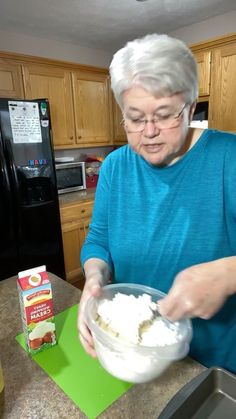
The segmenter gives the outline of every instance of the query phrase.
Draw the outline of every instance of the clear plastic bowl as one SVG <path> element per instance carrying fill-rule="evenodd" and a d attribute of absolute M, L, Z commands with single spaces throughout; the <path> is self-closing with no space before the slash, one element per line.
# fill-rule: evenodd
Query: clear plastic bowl
<path fill-rule="evenodd" d="M 191 321 L 187 319 L 183 319 L 173 324 L 177 329 L 179 338 L 177 342 L 170 345 L 150 347 L 122 341 L 101 328 L 96 321 L 97 309 L 100 302 L 104 299 L 112 300 L 117 293 L 121 293 L 137 297 L 144 294 L 150 295 L 153 302 L 156 302 L 167 294 L 149 287 L 137 284 L 127 284 L 121 283 L 119 284 L 106 285 L 102 289 L 101 295 L 97 298 L 91 297 L 87 302 L 85 309 L 85 317 L 92 334 L 98 359 L 103 367 L 112 375 L 124 381 L 135 383 L 142 383 L 150 381 L 161 375 L 170 365 L 174 361 L 179 360 L 185 357 L 189 351 L 189 346 L 192 336 L 192 330 Z"/>

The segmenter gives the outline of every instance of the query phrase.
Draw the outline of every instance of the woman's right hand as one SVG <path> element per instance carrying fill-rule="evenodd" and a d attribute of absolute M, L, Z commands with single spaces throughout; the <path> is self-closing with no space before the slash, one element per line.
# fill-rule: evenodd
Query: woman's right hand
<path fill-rule="evenodd" d="M 99 259 L 93 258 L 86 261 L 84 265 L 84 269 L 86 280 L 82 295 L 80 301 L 79 305 L 78 318 L 78 325 L 79 335 L 80 341 L 86 352 L 92 356 L 92 357 L 96 358 L 96 353 L 91 332 L 86 322 L 84 312 L 87 301 L 91 296 L 98 297 L 101 291 L 102 286 L 108 282 L 108 277 L 110 272 L 107 264 L 103 261 Z"/>

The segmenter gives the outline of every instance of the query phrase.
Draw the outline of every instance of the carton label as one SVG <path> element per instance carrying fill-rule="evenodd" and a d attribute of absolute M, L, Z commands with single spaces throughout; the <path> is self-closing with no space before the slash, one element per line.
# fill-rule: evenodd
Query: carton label
<path fill-rule="evenodd" d="M 53 316 L 53 306 L 52 299 L 48 301 L 34 304 L 27 307 L 25 307 L 27 323 L 41 321 Z"/>
<path fill-rule="evenodd" d="M 56 344 L 56 333 L 54 320 L 52 292 L 51 286 L 45 266 L 43 266 L 18 273 L 18 287 L 23 325 L 24 333 L 26 342 L 29 352 L 33 354 Z"/>

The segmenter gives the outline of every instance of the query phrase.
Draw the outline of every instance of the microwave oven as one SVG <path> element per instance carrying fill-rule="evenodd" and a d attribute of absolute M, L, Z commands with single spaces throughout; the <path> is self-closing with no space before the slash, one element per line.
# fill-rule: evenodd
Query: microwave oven
<path fill-rule="evenodd" d="M 67 162 L 69 163 L 64 163 L 56 164 L 56 173 L 57 185 L 58 193 L 60 194 L 77 191 L 81 190 L 86 189 L 86 181 L 85 162 L 75 162 L 71 163 Z"/>

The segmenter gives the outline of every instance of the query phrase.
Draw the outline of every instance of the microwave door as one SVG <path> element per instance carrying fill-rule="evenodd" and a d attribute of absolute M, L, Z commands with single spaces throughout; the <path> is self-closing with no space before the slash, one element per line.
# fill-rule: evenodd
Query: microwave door
<path fill-rule="evenodd" d="M 73 163 L 71 164 L 66 164 L 56 165 L 57 184 L 58 192 L 59 194 L 76 191 L 82 190 L 86 188 L 86 184 L 85 173 L 84 165 L 81 163 Z"/>

